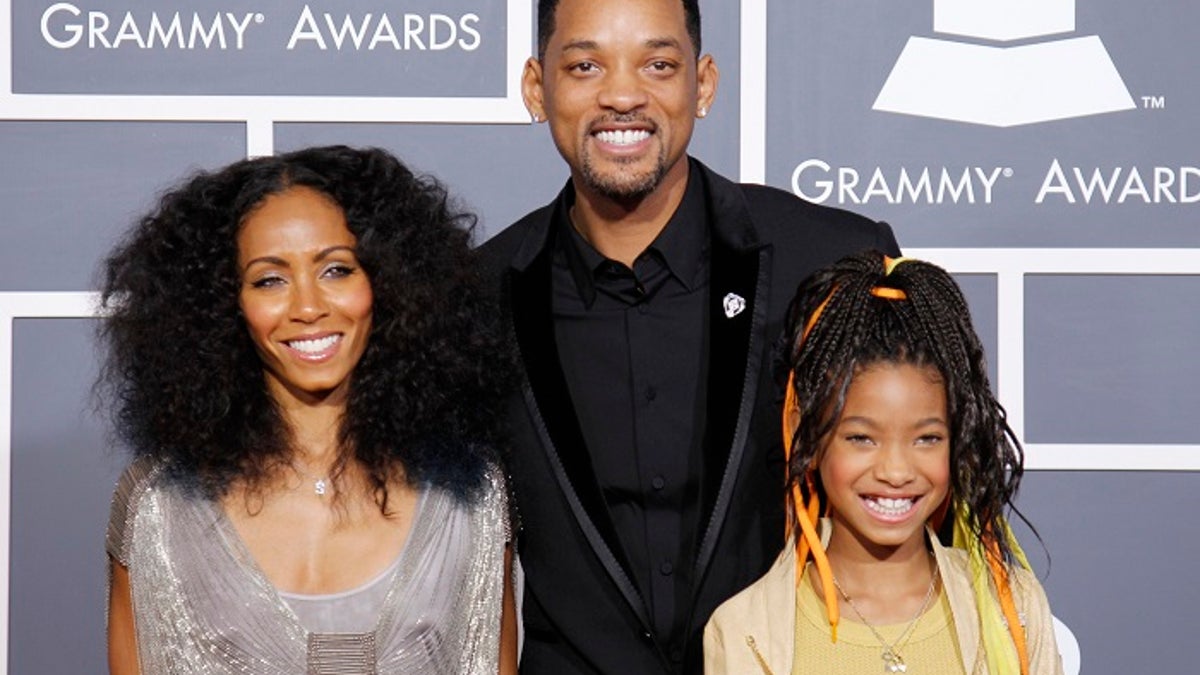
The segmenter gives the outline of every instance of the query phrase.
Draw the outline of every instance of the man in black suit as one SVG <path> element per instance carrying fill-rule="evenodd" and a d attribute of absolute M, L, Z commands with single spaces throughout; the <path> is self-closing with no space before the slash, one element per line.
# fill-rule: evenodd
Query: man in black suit
<path fill-rule="evenodd" d="M 701 672 L 701 631 L 713 608 L 764 573 L 783 544 L 783 470 L 779 413 L 783 387 L 772 378 L 771 351 L 796 284 L 815 269 L 861 248 L 899 253 L 889 227 L 852 214 L 807 203 L 777 189 L 732 183 L 685 154 L 695 120 L 708 114 L 720 76 L 711 56 L 701 56 L 698 0 L 540 0 L 538 55 L 523 72 L 523 96 L 535 121 L 547 120 L 556 145 L 570 168 L 570 181 L 554 202 L 530 214 L 483 246 L 484 257 L 499 282 L 527 373 L 527 384 L 512 404 L 511 474 L 520 521 L 519 554 L 525 572 L 523 673 L 534 674 L 600 673 L 622 675 Z"/>

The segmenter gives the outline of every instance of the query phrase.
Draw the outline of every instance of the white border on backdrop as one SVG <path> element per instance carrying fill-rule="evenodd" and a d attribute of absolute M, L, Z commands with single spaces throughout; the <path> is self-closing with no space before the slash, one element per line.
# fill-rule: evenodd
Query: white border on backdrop
<path fill-rule="evenodd" d="M 1162 249 L 1137 249 L 1133 256 L 1126 249 L 906 248 L 905 254 L 934 262 L 955 273 L 991 274 L 997 276 L 997 354 L 993 356 L 996 365 L 998 394 L 1007 409 L 1009 422 L 1019 438 L 1024 440 L 1024 324 L 1024 279 L 1028 274 L 1166 275 L 1200 275 L 1200 248 Z M 740 67 L 740 180 L 765 184 L 767 131 L 766 116 L 768 55 L 767 44 L 767 0 L 741 0 Z M 1200 471 L 1200 444 L 1050 444 L 1025 444 L 1027 470 L 1133 470 Z"/>
<path fill-rule="evenodd" d="M 427 122 L 450 123 L 526 123 L 530 121 L 521 96 L 520 79 L 523 63 L 529 55 L 532 42 L 532 3 L 528 0 L 507 0 L 506 93 L 504 97 L 427 97 L 423 98 L 307 96 L 187 96 L 16 94 L 12 88 L 12 0 L 0 0 L 0 119 L 18 120 L 147 121 L 240 121 L 246 123 L 248 156 L 270 155 L 274 150 L 274 122 Z"/>

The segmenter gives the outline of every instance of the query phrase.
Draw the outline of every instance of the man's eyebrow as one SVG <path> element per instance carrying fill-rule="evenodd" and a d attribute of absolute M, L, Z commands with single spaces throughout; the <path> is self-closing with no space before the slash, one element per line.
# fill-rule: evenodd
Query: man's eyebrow
<path fill-rule="evenodd" d="M 647 48 L 654 49 L 668 48 L 681 49 L 681 45 L 679 41 L 672 37 L 658 37 L 646 40 L 644 44 Z"/>
<path fill-rule="evenodd" d="M 599 49 L 599 44 L 593 40 L 579 39 L 566 42 L 559 51 L 566 52 L 574 50 L 587 51 L 593 51 Z"/>
<path fill-rule="evenodd" d="M 649 38 L 643 42 L 644 47 L 651 49 L 658 49 L 667 48 L 682 49 L 681 44 L 677 38 L 666 36 L 662 37 Z M 561 48 L 560 52 L 566 52 L 575 50 L 584 51 L 594 51 L 600 48 L 599 43 L 594 40 L 586 39 L 578 39 L 566 42 Z"/>

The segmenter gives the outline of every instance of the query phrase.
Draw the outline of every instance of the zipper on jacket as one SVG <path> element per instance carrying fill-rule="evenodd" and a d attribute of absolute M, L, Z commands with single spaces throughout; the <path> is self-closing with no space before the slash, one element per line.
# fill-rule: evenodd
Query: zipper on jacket
<path fill-rule="evenodd" d="M 773 671 L 771 670 L 766 661 L 758 649 L 754 637 L 750 635 L 746 635 L 746 643 L 752 651 L 757 661 L 765 674 L 766 675 L 774 675 Z"/>

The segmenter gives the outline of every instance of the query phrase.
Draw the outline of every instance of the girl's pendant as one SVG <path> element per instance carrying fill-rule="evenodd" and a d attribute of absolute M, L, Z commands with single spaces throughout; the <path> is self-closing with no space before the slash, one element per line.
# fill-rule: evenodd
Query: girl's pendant
<path fill-rule="evenodd" d="M 899 654 L 895 653 L 892 649 L 889 648 L 884 650 L 881 656 L 884 662 L 884 673 L 905 673 L 907 670 L 907 666 Z"/>
<path fill-rule="evenodd" d="M 319 479 L 314 482 L 314 487 L 316 495 L 322 496 L 326 494 L 327 488 L 327 484 L 325 479 Z"/>

